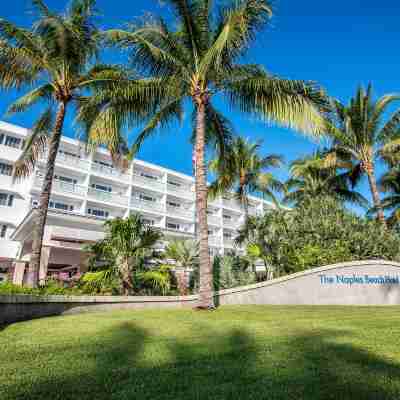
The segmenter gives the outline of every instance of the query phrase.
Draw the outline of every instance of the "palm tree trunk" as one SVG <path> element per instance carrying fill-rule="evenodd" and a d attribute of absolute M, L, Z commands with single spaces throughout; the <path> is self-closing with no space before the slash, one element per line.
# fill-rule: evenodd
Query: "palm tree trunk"
<path fill-rule="evenodd" d="M 202 98 L 198 98 L 196 101 L 197 112 L 195 149 L 196 169 L 195 173 L 196 193 L 196 206 L 198 221 L 198 228 L 200 256 L 199 270 L 200 274 L 199 297 L 198 308 L 205 309 L 214 309 L 213 288 L 213 276 L 212 265 L 210 261 L 208 241 L 207 206 L 207 191 L 208 193 L 206 178 L 205 153 L 205 108 L 206 104 Z"/>
<path fill-rule="evenodd" d="M 48 157 L 46 165 L 45 173 L 42 190 L 39 199 L 39 205 L 37 211 L 38 214 L 36 218 L 33 230 L 33 235 L 32 252 L 27 274 L 27 286 L 32 287 L 37 287 L 38 285 L 40 263 L 43 238 L 47 216 L 49 200 L 50 198 L 54 172 L 56 158 L 60 143 L 66 110 L 66 102 L 59 102 L 54 129 L 50 140 Z"/>
<path fill-rule="evenodd" d="M 377 186 L 374 167 L 373 163 L 370 162 L 366 163 L 365 168 L 368 178 L 370 188 L 373 200 L 374 206 L 376 209 L 378 218 L 381 223 L 386 226 L 386 223 L 379 194 L 379 192 Z"/>
<path fill-rule="evenodd" d="M 133 272 L 132 272 L 129 264 L 129 260 L 125 259 L 121 259 L 121 280 L 122 292 L 124 296 L 128 296 L 133 295 L 134 291 L 133 280 Z"/>

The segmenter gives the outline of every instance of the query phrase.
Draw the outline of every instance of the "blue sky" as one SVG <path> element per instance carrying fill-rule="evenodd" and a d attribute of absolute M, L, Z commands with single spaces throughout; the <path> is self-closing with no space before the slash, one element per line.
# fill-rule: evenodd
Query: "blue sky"
<path fill-rule="evenodd" d="M 296 1 L 292 0 L 275 0 L 275 15 L 269 27 L 261 36 L 256 46 L 249 54 L 248 61 L 263 64 L 270 72 L 283 77 L 297 79 L 314 80 L 323 86 L 331 96 L 347 101 L 359 84 L 366 84 L 371 81 L 378 96 L 390 92 L 400 92 L 400 52 L 398 51 L 400 43 L 400 5 L 398 0 L 384 0 L 380 2 L 369 0 L 339 0 L 332 2 L 317 0 Z M 283 154 L 287 162 L 310 152 L 318 145 L 297 133 L 265 124 L 231 113 L 237 132 L 244 136 L 255 140 L 263 139 L 263 152 Z M 192 169 L 191 162 L 191 147 L 188 140 L 190 129 L 186 123 L 150 140 L 142 148 L 139 158 L 190 174 Z M 154 0 L 98 0 L 97 5 L 103 16 L 98 20 L 103 27 L 120 26 L 146 12 L 168 14 L 168 9 L 162 1 Z M 10 2 L 2 1 L 0 16 L 22 25 L 28 25 L 32 19 L 29 13 L 30 0 L 14 0 Z M 36 117 L 36 112 L 29 113 L 8 118 L 3 117 L 7 107 L 16 94 L 3 92 L 0 98 L 0 118 L 29 127 Z M 64 0 L 46 0 L 49 7 L 60 8 L 65 4 Z M 75 133 L 70 122 L 64 131 L 71 136 Z M 287 177 L 287 171 L 283 170 L 277 174 L 282 178 Z M 363 191 L 367 190 L 364 184 Z"/>

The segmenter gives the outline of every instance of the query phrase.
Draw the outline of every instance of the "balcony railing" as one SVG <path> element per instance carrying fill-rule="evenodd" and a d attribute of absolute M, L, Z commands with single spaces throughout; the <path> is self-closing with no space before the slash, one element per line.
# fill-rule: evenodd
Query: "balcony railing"
<path fill-rule="evenodd" d="M 143 176 L 136 173 L 134 173 L 133 176 L 133 184 L 136 184 L 143 185 L 152 189 L 156 189 L 159 190 L 164 191 L 165 187 L 165 183 L 158 179 L 155 179 L 147 178 Z"/>
<path fill-rule="evenodd" d="M 88 193 L 90 197 L 103 202 L 111 203 L 126 206 L 128 205 L 128 197 L 122 195 L 118 195 L 113 193 L 91 188 L 90 187 Z"/>
<path fill-rule="evenodd" d="M 240 203 L 234 200 L 231 200 L 223 199 L 223 206 L 229 208 L 234 209 L 240 211 L 242 210 Z"/>
<path fill-rule="evenodd" d="M 237 229 L 239 227 L 240 223 L 237 221 L 233 220 L 223 219 L 223 226 L 226 227 L 234 229 Z"/>
<path fill-rule="evenodd" d="M 223 241 L 224 248 L 225 247 L 234 247 L 235 245 L 235 243 L 233 239 L 224 238 Z"/>
<path fill-rule="evenodd" d="M 220 225 L 221 223 L 221 218 L 216 216 L 210 215 L 208 215 L 207 218 L 207 222 L 210 224 L 216 225 Z"/>
<path fill-rule="evenodd" d="M 210 236 L 209 235 L 208 240 L 209 245 L 214 246 L 221 246 L 221 238 L 216 236 Z"/>
<path fill-rule="evenodd" d="M 162 212 L 164 209 L 163 204 L 159 202 L 153 202 L 135 198 L 131 198 L 131 206 L 138 209 L 148 211 L 155 211 Z"/>
<path fill-rule="evenodd" d="M 86 194 L 87 188 L 84 186 L 67 182 L 62 181 L 57 179 L 54 179 L 52 183 L 52 192 L 56 192 L 67 193 L 79 196 L 85 196 Z M 40 190 L 42 189 L 43 183 L 43 178 L 41 177 L 35 177 L 34 186 Z"/>
<path fill-rule="evenodd" d="M 96 163 L 92 163 L 92 170 L 95 172 L 99 173 L 108 177 L 113 177 L 124 180 L 129 180 L 129 175 L 126 173 L 117 168 L 115 168 Z"/>
<path fill-rule="evenodd" d="M 176 186 L 171 184 L 167 184 L 167 191 L 172 194 L 173 194 L 187 198 L 192 199 L 194 198 L 194 192 L 193 192 L 191 187 L 187 186 Z"/>
<path fill-rule="evenodd" d="M 181 216 L 186 218 L 193 219 L 194 217 L 194 212 L 180 207 L 167 206 L 167 213 L 173 216 Z"/>

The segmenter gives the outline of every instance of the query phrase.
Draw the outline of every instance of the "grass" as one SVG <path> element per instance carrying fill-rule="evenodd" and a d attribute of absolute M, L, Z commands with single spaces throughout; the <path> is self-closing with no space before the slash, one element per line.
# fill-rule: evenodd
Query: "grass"
<path fill-rule="evenodd" d="M 14 324 L 0 330 L 0 396 L 1 400 L 32 399 L 75 399 L 138 399 L 142 400 L 179 399 L 302 399 L 379 400 L 400 398 L 400 308 L 312 307 L 279 307 L 244 306 L 240 307 L 224 307 L 213 313 L 186 310 L 150 311 L 124 311 L 56 317 Z"/>

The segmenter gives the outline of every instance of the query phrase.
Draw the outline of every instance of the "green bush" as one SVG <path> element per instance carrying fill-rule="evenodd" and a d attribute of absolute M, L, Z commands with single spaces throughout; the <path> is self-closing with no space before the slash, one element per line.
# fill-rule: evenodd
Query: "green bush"
<path fill-rule="evenodd" d="M 384 228 L 380 222 L 359 216 L 351 212 L 336 200 L 328 197 L 321 197 L 305 203 L 289 211 L 282 210 L 270 213 L 262 217 L 252 217 L 241 231 L 239 237 L 242 241 L 256 244 L 262 253 L 262 258 L 269 264 L 275 267 L 278 275 L 296 272 L 310 268 L 341 262 L 371 259 L 383 259 L 396 261 L 400 260 L 400 237 L 397 231 Z"/>
<path fill-rule="evenodd" d="M 38 288 L 30 288 L 22 286 L 15 285 L 10 282 L 4 282 L 0 283 L 0 295 L 14 295 L 18 294 L 39 295 L 77 295 L 85 293 L 78 287 L 67 288 L 62 286 L 57 282 L 53 280 L 48 280 L 46 285 Z"/>

